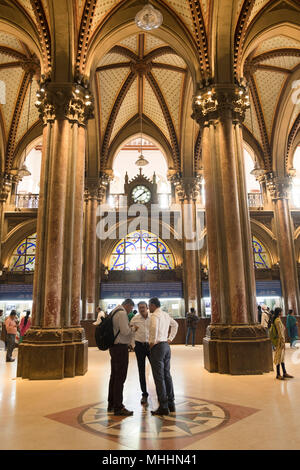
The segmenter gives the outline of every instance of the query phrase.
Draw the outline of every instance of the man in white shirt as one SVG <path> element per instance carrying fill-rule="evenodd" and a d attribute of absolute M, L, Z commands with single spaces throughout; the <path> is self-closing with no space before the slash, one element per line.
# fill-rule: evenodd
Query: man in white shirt
<path fill-rule="evenodd" d="M 113 345 L 109 350 L 111 358 L 111 373 L 109 385 L 108 404 L 107 412 L 114 412 L 114 415 L 119 416 L 129 416 L 134 415 L 132 411 L 127 410 L 123 404 L 123 388 L 127 375 L 129 354 L 128 349 L 129 344 L 131 344 L 133 332 L 137 327 L 130 328 L 128 319 L 128 315 L 131 311 L 135 303 L 130 299 L 126 299 L 123 303 L 115 308 L 110 314 L 113 318 L 112 320 L 115 340 Z"/>
<path fill-rule="evenodd" d="M 169 344 L 173 341 L 177 333 L 178 327 L 178 323 L 166 312 L 162 311 L 160 307 L 161 305 L 158 298 L 152 298 L 149 302 L 149 309 L 151 314 L 150 323 L 149 339 L 150 347 L 150 360 L 159 404 L 159 408 L 157 410 L 150 412 L 154 415 L 167 415 L 171 412 L 175 412 L 174 393 L 172 378 L 170 372 L 170 366 L 171 352 Z M 169 327 L 171 329 L 169 335 Z"/>
<path fill-rule="evenodd" d="M 133 345 L 137 360 L 139 375 L 140 386 L 142 391 L 142 395 L 141 404 L 146 406 L 148 397 L 145 374 L 145 365 L 146 358 L 147 356 L 150 362 L 149 332 L 150 324 L 150 315 L 148 311 L 147 303 L 141 300 L 138 305 L 139 314 L 135 315 L 132 319 L 130 323 L 131 326 L 137 326 L 138 328 L 134 335 L 134 340 Z"/>
<path fill-rule="evenodd" d="M 95 322 L 93 322 L 93 325 L 97 326 L 98 325 L 101 323 L 103 317 L 104 319 L 105 317 L 105 313 L 100 309 L 102 308 L 98 307 L 96 309 L 97 318 Z"/>

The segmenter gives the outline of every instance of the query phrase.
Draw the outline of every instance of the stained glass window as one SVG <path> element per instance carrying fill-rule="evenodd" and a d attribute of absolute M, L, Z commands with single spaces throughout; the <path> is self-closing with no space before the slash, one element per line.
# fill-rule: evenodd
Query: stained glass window
<path fill-rule="evenodd" d="M 174 257 L 166 244 L 154 234 L 143 230 L 139 230 L 127 235 L 126 238 L 119 241 L 112 253 L 110 260 L 109 269 L 116 271 L 127 270 L 131 271 L 140 270 L 169 270 L 174 269 Z"/>
<path fill-rule="evenodd" d="M 36 238 L 36 233 L 25 239 L 18 245 L 14 251 L 10 261 L 10 268 L 9 266 L 10 271 L 19 272 L 33 272 L 35 267 Z"/>
<path fill-rule="evenodd" d="M 254 256 L 254 260 L 255 268 L 258 269 L 270 269 L 271 267 L 271 263 L 269 255 L 263 244 L 255 237 L 253 235 L 252 240 L 253 252 Z"/>

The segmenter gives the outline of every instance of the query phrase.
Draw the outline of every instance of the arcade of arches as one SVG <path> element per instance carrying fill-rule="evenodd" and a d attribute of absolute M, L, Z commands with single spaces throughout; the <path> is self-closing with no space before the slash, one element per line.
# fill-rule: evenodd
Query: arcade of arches
<path fill-rule="evenodd" d="M 88 369 L 88 339 L 92 345 L 92 323 L 97 305 L 108 311 L 126 295 L 137 300 L 155 295 L 162 298 L 163 305 L 178 321 L 184 343 L 184 314 L 192 305 L 199 311 L 205 368 L 210 372 L 252 375 L 272 371 L 271 345 L 265 329 L 257 322 L 257 303 L 299 311 L 300 223 L 300 104 L 300 9 L 297 0 L 214 0 L 151 0 L 165 18 L 160 28 L 147 32 L 137 27 L 133 19 L 145 2 L 132 0 L 30 0 L 1 1 L 0 19 L 0 269 L 0 308 L 32 308 L 32 325 L 18 351 L 18 377 L 34 379 L 62 378 L 85 374 Z"/>

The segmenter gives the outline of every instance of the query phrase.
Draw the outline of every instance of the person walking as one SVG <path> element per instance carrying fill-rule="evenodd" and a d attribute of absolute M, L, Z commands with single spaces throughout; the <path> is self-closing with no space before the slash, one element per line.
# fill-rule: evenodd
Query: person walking
<path fill-rule="evenodd" d="M 268 328 L 269 321 L 270 317 L 270 314 L 265 306 L 265 309 L 263 306 L 262 310 L 261 319 L 261 324 L 264 328 Z"/>
<path fill-rule="evenodd" d="M 171 412 L 175 412 L 174 392 L 172 379 L 170 371 L 171 350 L 169 345 L 176 336 L 178 328 L 178 324 L 175 320 L 171 318 L 169 314 L 161 309 L 161 305 L 158 298 L 152 298 L 149 302 L 149 309 L 151 314 L 149 335 L 150 357 L 150 361 L 158 399 L 159 406 L 155 411 L 151 411 L 152 415 L 167 415 Z M 169 327 L 171 329 L 169 335 Z"/>
<path fill-rule="evenodd" d="M 148 395 L 145 374 L 145 367 L 146 357 L 150 361 L 149 333 L 150 325 L 150 315 L 148 309 L 147 303 L 143 301 L 138 303 L 138 308 L 139 314 L 135 315 L 132 319 L 130 323 L 131 326 L 137 326 L 138 328 L 134 335 L 132 347 L 133 347 L 135 352 L 138 366 L 139 376 L 140 385 L 142 393 L 141 404 L 146 406 L 148 402 Z"/>
<path fill-rule="evenodd" d="M 20 344 L 23 340 L 23 338 L 27 331 L 31 326 L 30 310 L 27 310 L 26 313 L 25 317 L 22 318 L 20 324 L 20 337 L 19 342 Z"/>
<path fill-rule="evenodd" d="M 281 308 L 278 307 L 274 309 L 273 322 L 270 332 L 270 338 L 272 342 L 275 347 L 274 358 L 274 363 L 276 366 L 276 379 L 280 380 L 284 380 L 286 378 L 293 378 L 293 376 L 289 375 L 286 371 L 284 360 L 285 358 L 285 329 L 283 324 L 281 320 L 281 317 L 283 313 Z M 283 375 L 281 377 L 280 370 L 280 364 L 282 368 Z"/>
<path fill-rule="evenodd" d="M 18 325 L 17 314 L 16 310 L 12 310 L 9 316 L 6 318 L 5 323 L 6 330 L 7 334 L 6 335 L 7 347 L 6 362 L 12 362 L 16 361 L 12 357 L 13 350 L 15 346 L 15 340 L 17 332 Z"/>
<path fill-rule="evenodd" d="M 105 318 L 105 314 L 99 306 L 96 309 L 97 318 L 95 322 L 93 322 L 93 325 L 97 326 L 98 325 L 101 323 L 103 317 L 104 318 Z"/>
<path fill-rule="evenodd" d="M 262 317 L 262 309 L 261 305 L 258 305 L 257 307 L 258 319 L 258 323 L 261 323 Z"/>
<path fill-rule="evenodd" d="M 293 350 L 298 348 L 294 344 L 297 339 L 299 339 L 298 335 L 298 331 L 297 320 L 294 315 L 294 313 L 292 309 L 291 308 L 288 312 L 286 323 L 286 328 L 287 326 L 288 333 L 290 340 L 290 346 Z"/>
<path fill-rule="evenodd" d="M 111 372 L 109 384 L 108 399 L 108 405 L 107 412 L 113 412 L 117 416 L 129 416 L 134 415 L 132 411 L 127 410 L 123 404 L 123 388 L 127 375 L 129 354 L 128 347 L 132 340 L 132 331 L 137 330 L 135 325 L 132 330 L 129 325 L 128 316 L 134 305 L 133 299 L 126 299 L 123 303 L 115 308 L 109 315 L 114 317 L 112 318 L 114 335 L 115 339 L 114 344 L 109 350 L 111 358 Z"/>
<path fill-rule="evenodd" d="M 186 319 L 187 332 L 186 339 L 186 344 L 184 345 L 188 346 L 189 342 L 190 333 L 192 332 L 192 346 L 195 346 L 195 337 L 196 327 L 199 320 L 199 318 L 196 313 L 194 308 L 192 307 L 190 312 L 187 314 Z"/>

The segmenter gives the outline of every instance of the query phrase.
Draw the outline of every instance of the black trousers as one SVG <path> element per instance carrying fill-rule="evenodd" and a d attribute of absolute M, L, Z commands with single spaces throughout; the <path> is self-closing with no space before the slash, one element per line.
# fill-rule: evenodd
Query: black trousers
<path fill-rule="evenodd" d="M 12 359 L 12 356 L 13 350 L 15 347 L 15 339 L 16 335 L 14 334 L 7 334 L 6 338 L 7 340 L 7 349 L 6 360 L 8 360 Z"/>
<path fill-rule="evenodd" d="M 117 344 L 110 348 L 109 350 L 111 358 L 111 373 L 109 385 L 108 403 L 111 408 L 112 406 L 116 412 L 123 408 L 123 389 L 125 381 L 127 376 L 129 355 L 128 350 L 128 344 Z"/>
<path fill-rule="evenodd" d="M 150 357 L 151 364 L 153 376 L 156 388 L 157 395 L 160 408 L 167 409 L 169 404 L 173 404 L 174 400 L 174 392 L 172 378 L 170 372 L 170 366 L 171 352 L 169 344 L 166 342 L 161 342 L 152 347 Z"/>
<path fill-rule="evenodd" d="M 147 343 L 143 343 L 135 341 L 135 352 L 137 360 L 139 374 L 139 378 L 141 390 L 144 396 L 148 396 L 145 374 L 145 366 L 146 358 L 147 356 L 150 362 L 150 351 L 149 344 Z"/>

